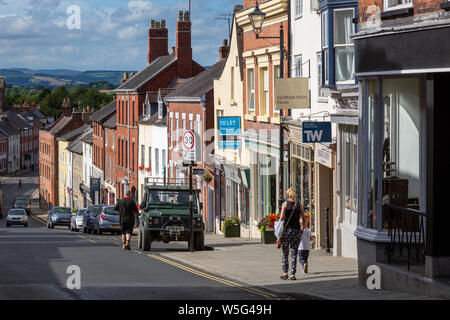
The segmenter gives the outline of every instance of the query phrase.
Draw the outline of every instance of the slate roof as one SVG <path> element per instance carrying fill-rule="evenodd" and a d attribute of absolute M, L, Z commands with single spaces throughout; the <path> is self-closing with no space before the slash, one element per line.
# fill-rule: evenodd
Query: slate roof
<path fill-rule="evenodd" d="M 143 120 L 139 121 L 139 124 L 146 125 L 156 125 L 165 126 L 167 123 L 167 116 L 163 117 L 162 119 L 158 119 L 158 112 L 156 112 L 149 118 L 143 118 Z"/>
<path fill-rule="evenodd" d="M 91 127 L 87 132 L 85 136 L 81 139 L 81 141 L 92 145 L 93 143 L 93 130 Z"/>
<path fill-rule="evenodd" d="M 161 56 L 155 59 L 146 67 L 124 83 L 118 87 L 115 91 L 128 90 L 136 90 L 140 88 L 144 84 L 151 79 L 157 75 L 177 60 L 177 57 L 173 54 L 165 56 Z"/>
<path fill-rule="evenodd" d="M 27 129 L 31 129 L 33 125 L 22 117 L 18 115 L 11 111 L 7 111 L 6 113 L 8 121 L 10 121 L 16 128 Z"/>
<path fill-rule="evenodd" d="M 56 140 L 60 141 L 63 140 L 71 141 L 73 140 L 84 132 L 91 127 L 89 126 L 91 125 L 84 125 L 80 127 L 63 135 Z"/>
<path fill-rule="evenodd" d="M 110 129 L 115 129 L 116 127 L 117 117 L 117 113 L 113 113 L 115 114 L 105 122 L 103 126 Z"/>
<path fill-rule="evenodd" d="M 82 143 L 82 139 L 87 136 L 91 133 L 90 130 L 87 130 L 80 135 L 72 142 L 68 145 L 67 149 L 72 152 L 75 153 L 82 155 L 83 154 Z"/>
<path fill-rule="evenodd" d="M 167 95 L 165 99 L 167 101 L 181 100 L 184 98 L 200 98 L 209 91 L 214 88 L 214 80 L 219 78 L 223 70 L 225 64 L 225 60 L 222 60 L 217 63 L 190 80 L 172 92 Z"/>
<path fill-rule="evenodd" d="M 68 124 L 69 124 L 72 119 L 72 117 L 64 116 L 62 118 L 58 119 L 50 129 L 49 128 L 49 133 L 56 134 L 60 131 Z"/>
<path fill-rule="evenodd" d="M 0 120 L 0 129 L 2 133 L 8 135 L 8 136 L 15 135 L 19 135 L 20 133 L 19 131 L 10 124 L 7 122 L 3 120 Z"/>
<path fill-rule="evenodd" d="M 92 121 L 104 123 L 116 110 L 117 107 L 116 100 L 114 100 L 96 112 L 91 115 L 90 118 Z"/>
<path fill-rule="evenodd" d="M 37 118 L 42 119 L 46 119 L 46 117 L 38 110 L 33 110 L 31 111 Z"/>
<path fill-rule="evenodd" d="M 4 134 L 0 131 L 0 140 L 8 139 L 8 136 Z"/>

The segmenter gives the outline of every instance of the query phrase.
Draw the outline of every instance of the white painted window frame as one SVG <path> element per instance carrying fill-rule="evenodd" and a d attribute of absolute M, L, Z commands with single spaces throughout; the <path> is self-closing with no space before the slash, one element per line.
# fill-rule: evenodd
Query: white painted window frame
<path fill-rule="evenodd" d="M 413 0 L 410 0 L 410 3 L 407 3 L 396 5 L 389 7 L 389 1 L 387 0 L 383 0 L 383 11 L 390 11 L 400 9 L 413 7 Z"/>
<path fill-rule="evenodd" d="M 334 35 L 335 29 L 335 25 L 336 21 L 335 16 L 335 12 L 342 11 L 348 11 L 352 10 L 354 16 L 355 12 L 355 8 L 351 7 L 347 7 L 345 8 L 337 8 L 333 10 L 333 46 L 335 54 L 334 55 L 334 61 L 335 71 L 336 69 L 337 64 L 336 55 L 336 48 L 340 48 L 351 47 L 354 49 L 354 43 L 348 44 L 336 44 Z M 355 76 L 354 73 L 352 79 L 343 81 L 339 81 L 335 80 L 336 86 L 337 85 L 354 84 L 355 82 Z M 354 51 L 354 60 L 355 58 L 355 49 Z M 335 78 L 336 80 L 336 70 L 335 72 Z M 354 28 L 353 25 L 352 23 L 352 27 Z M 328 84 L 328 81 L 325 82 Z"/>

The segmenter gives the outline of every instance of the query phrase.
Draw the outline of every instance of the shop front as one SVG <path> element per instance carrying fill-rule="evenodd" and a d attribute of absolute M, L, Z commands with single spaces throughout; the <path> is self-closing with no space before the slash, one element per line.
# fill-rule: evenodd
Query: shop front
<path fill-rule="evenodd" d="M 406 266 L 427 278 L 450 277 L 450 248 L 446 243 L 447 228 L 450 218 L 446 212 L 448 194 L 439 191 L 448 180 L 447 160 L 436 152 L 448 139 L 448 88 L 450 84 L 450 44 L 441 40 L 450 38 L 450 26 L 438 28 L 391 34 L 384 34 L 374 37 L 360 37 L 355 40 L 359 52 L 365 54 L 364 59 L 357 59 L 356 67 L 360 81 L 360 113 L 358 149 L 360 162 L 358 175 L 361 182 L 358 186 L 358 225 L 356 233 L 358 240 L 358 258 L 360 281 L 364 282 L 367 276 L 364 272 L 368 266 L 378 262 Z M 376 58 L 381 55 L 386 58 L 381 60 Z M 411 250 L 402 251 L 402 246 Z"/>

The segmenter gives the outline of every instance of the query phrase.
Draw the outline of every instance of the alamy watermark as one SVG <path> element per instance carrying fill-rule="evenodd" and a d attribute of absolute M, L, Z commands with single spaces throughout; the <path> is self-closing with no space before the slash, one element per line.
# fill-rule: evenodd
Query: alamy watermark
<path fill-rule="evenodd" d="M 79 266 L 75 265 L 72 265 L 67 268 L 66 273 L 70 275 L 66 281 L 66 285 L 69 290 L 80 290 L 81 288 L 81 270 Z"/>
<path fill-rule="evenodd" d="M 79 6 L 75 5 L 71 5 L 67 8 L 66 12 L 69 16 L 66 21 L 66 25 L 69 30 L 73 30 L 75 29 L 80 30 L 81 28 L 81 10 Z"/>
<path fill-rule="evenodd" d="M 367 278 L 366 284 L 368 289 L 371 290 L 380 290 L 381 288 L 381 270 L 379 266 L 375 265 L 370 265 L 367 269 L 367 274 L 371 275 Z"/>

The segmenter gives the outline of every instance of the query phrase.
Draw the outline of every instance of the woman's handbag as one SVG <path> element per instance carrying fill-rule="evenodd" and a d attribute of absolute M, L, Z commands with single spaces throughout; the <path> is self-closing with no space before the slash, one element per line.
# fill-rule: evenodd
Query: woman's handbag
<path fill-rule="evenodd" d="M 279 220 L 275 222 L 274 227 L 274 234 L 277 238 L 281 238 L 283 234 L 284 230 L 284 222 L 283 220 Z M 298 205 L 298 201 L 297 200 L 295 207 L 294 205 L 293 211 L 292 213 L 294 212 L 297 205 Z M 293 214 L 291 214 L 286 224 L 288 224 L 290 220 L 293 215 Z"/>

